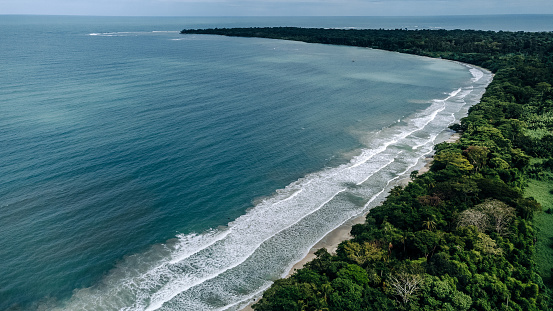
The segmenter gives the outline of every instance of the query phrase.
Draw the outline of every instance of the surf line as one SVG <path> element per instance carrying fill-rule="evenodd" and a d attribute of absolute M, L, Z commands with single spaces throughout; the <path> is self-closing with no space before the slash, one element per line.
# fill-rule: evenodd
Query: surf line
<path fill-rule="evenodd" d="M 382 146 L 376 149 L 377 152 L 367 155 L 360 161 L 348 167 L 347 169 L 352 169 L 364 164 L 372 158 L 377 155 L 383 152 L 391 145 L 397 143 L 403 139 L 407 138 L 410 135 L 423 129 L 433 120 L 434 120 L 437 114 L 445 109 L 445 105 L 431 113 L 432 118 L 428 120 L 425 124 L 411 131 L 407 132 L 403 132 L 399 134 L 391 140 L 387 142 Z"/>
<path fill-rule="evenodd" d="M 151 301 L 146 310 L 151 311 L 156 310 L 162 307 L 164 303 L 169 301 L 181 293 L 208 280 L 212 279 L 225 272 L 238 266 L 247 260 L 259 247 L 263 243 L 287 229 L 295 225 L 308 216 L 319 210 L 339 194 L 347 190 L 347 188 L 341 188 L 315 209 L 304 215 L 296 221 L 288 225 L 260 242 L 245 256 L 241 257 L 238 261 L 224 269 L 181 287 L 176 289 L 168 284 L 166 285 L 152 297 Z M 426 127 L 430 122 L 436 118 L 437 114 L 445 109 L 445 102 L 459 93 L 463 89 L 459 89 L 449 94 L 448 98 L 436 101 L 442 103 L 441 107 L 433 111 L 428 118 L 419 118 L 426 121 L 420 126 L 415 127 L 415 129 L 400 134 L 375 150 L 361 161 L 349 165 L 345 168 L 331 175 L 336 175 L 337 173 L 346 169 L 352 169 L 365 163 L 378 154 L 382 153 L 391 145 L 396 143 L 418 131 Z M 374 196 L 365 204 L 364 209 L 381 194 L 382 194 L 392 181 L 395 180 L 412 168 L 417 163 L 415 163 L 397 176 L 387 181 L 386 185 L 379 193 Z M 394 161 L 393 159 L 356 184 L 359 185 L 366 181 L 377 172 L 388 166 Z M 285 199 L 273 204 L 278 204 L 289 200 L 298 195 L 300 190 Z M 203 247 L 205 249 L 218 241 L 214 241 Z M 225 234 L 222 239 L 227 238 Z M 328 179 L 329 177 L 323 179 Z"/>
<path fill-rule="evenodd" d="M 172 257 L 174 258 L 169 261 L 169 264 L 176 264 L 192 256 L 193 255 L 198 253 L 208 248 L 218 242 L 224 239 L 233 231 L 233 227 L 232 226 L 220 233 L 215 235 L 214 239 L 191 252 L 185 253 L 180 255 L 176 254 Z M 283 203 L 290 200 L 300 194 L 304 189 L 299 189 L 293 193 L 289 196 L 274 204 Z M 157 268 L 161 268 L 163 265 L 163 263 L 157 267 Z"/>
<path fill-rule="evenodd" d="M 420 157 L 416 157 L 417 161 L 402 172 L 387 181 L 385 186 L 377 193 L 373 195 L 363 207 L 361 213 L 361 214 L 365 213 L 370 204 L 378 198 L 386 191 L 389 186 L 391 182 L 397 179 L 405 174 L 409 171 L 415 166 L 416 166 Z M 249 300 L 253 299 L 259 295 L 271 286 L 272 282 L 267 285 L 262 287 L 257 291 L 240 300 L 216 310 L 221 311 L 228 310 L 233 307 L 242 304 L 246 305 Z M 389 161 L 385 166 L 380 168 L 372 173 L 363 181 L 356 185 L 360 185 L 371 177 L 378 172 L 388 166 L 396 160 Z M 351 219 L 358 217 L 359 216 L 355 216 L 345 220 L 336 227 L 329 231 L 325 233 L 323 237 L 327 235 L 335 230 Z M 287 276 L 295 264 L 291 264 L 286 270 L 282 277 Z M 301 258 L 304 258 L 309 252 L 319 241 L 309 247 L 308 250 Z M 432 141 L 438 136 L 434 135 Z"/>
<path fill-rule="evenodd" d="M 221 308 L 216 309 L 216 311 L 221 311 L 228 310 L 233 307 L 242 304 L 246 305 L 249 300 L 256 297 L 267 289 L 271 286 L 272 282 L 268 282 L 270 283 L 244 298 Z M 382 188 L 379 192 L 373 195 L 370 199 L 363 207 L 361 213 L 363 213 L 369 205 L 371 203 L 387 190 L 387 188 L 391 182 L 411 169 L 416 163 L 408 167 L 405 171 L 401 173 L 397 176 L 387 181 L 386 186 Z M 388 166 L 396 160 L 393 159 L 387 163 L 370 174 L 363 182 L 357 183 L 358 186 L 380 171 Z M 359 216 L 354 216 L 347 219 L 334 228 L 324 234 L 323 237 L 332 232 L 349 220 Z M 288 275 L 290 271 L 293 267 L 295 263 L 293 263 L 287 268 L 281 277 Z M 301 258 L 304 258 L 309 252 L 319 241 L 317 241 L 308 248 Z M 337 195 L 344 191 L 341 191 L 321 205 L 321 207 L 325 205 L 333 199 Z M 303 218 L 308 216 L 313 213 L 310 213 Z"/>
<path fill-rule="evenodd" d="M 275 236 L 297 224 L 307 217 L 318 211 L 331 201 L 338 195 L 349 188 L 344 187 L 330 195 L 330 197 L 320 204 L 314 209 L 303 215 L 298 219 L 275 232 L 255 245 L 246 255 L 241 257 L 234 263 L 221 270 L 186 285 L 182 284 L 182 280 L 176 283 L 181 283 L 181 286 L 174 283 L 169 283 L 164 285 L 161 290 L 156 292 L 150 300 L 151 301 L 145 311 L 153 311 L 162 307 L 164 303 L 169 301 L 181 293 L 191 288 L 214 278 L 225 272 L 238 266 L 244 262 L 253 255 L 261 245 Z M 396 160 L 392 159 L 371 173 L 364 181 L 388 166 Z M 276 202 L 272 205 L 280 204 L 285 202 L 298 195 L 300 191 L 298 191 L 281 201 Z M 324 179 L 329 179 L 337 173 L 335 173 L 330 176 L 326 176 Z M 205 246 L 204 249 L 208 247 L 209 246 Z M 177 288 L 173 287 L 177 285 Z M 382 193 L 383 189 L 379 194 Z M 211 245 L 215 243 L 214 241 Z"/>
<path fill-rule="evenodd" d="M 238 266 L 244 262 L 258 249 L 260 245 L 269 240 L 280 233 L 288 229 L 298 223 L 305 218 L 310 215 L 321 209 L 325 205 L 333 199 L 340 193 L 344 192 L 348 188 L 343 188 L 336 193 L 330 198 L 321 204 L 315 209 L 306 214 L 295 222 L 281 229 L 269 237 L 263 240 L 255 246 L 251 252 L 244 256 L 235 263 L 222 270 L 218 271 L 218 273 L 212 274 L 197 281 L 191 284 L 188 284 L 177 289 L 172 289 L 170 293 L 165 284 L 161 290 L 155 293 L 166 292 L 165 296 L 163 293 L 156 296 L 161 296 L 160 299 L 149 304 L 145 311 L 153 311 L 158 309 L 162 307 L 164 303 L 169 301 L 180 293 L 185 291 L 204 282 L 214 278 L 223 273 Z M 155 294 L 151 300 L 155 300 Z"/>
<path fill-rule="evenodd" d="M 169 264 L 176 264 L 183 260 L 184 260 L 201 251 L 206 249 L 219 241 L 220 241 L 224 239 L 231 233 L 232 229 L 233 228 L 228 228 L 228 229 L 216 235 L 214 239 L 208 243 L 193 251 L 188 253 L 182 254 L 178 256 L 173 256 L 174 258 L 169 261 Z"/>

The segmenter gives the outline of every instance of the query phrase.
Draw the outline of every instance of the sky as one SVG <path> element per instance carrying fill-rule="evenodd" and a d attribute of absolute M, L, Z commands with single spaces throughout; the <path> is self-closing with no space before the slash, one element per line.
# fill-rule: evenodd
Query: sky
<path fill-rule="evenodd" d="M 548 0 L 0 0 L 0 14 L 78 15 L 113 16 L 414 16 L 437 15 L 470 15 L 493 14 L 553 14 L 553 0 Z"/>

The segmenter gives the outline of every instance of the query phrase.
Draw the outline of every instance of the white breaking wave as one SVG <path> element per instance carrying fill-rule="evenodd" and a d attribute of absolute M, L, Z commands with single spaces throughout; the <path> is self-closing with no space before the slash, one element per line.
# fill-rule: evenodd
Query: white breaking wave
<path fill-rule="evenodd" d="M 179 33 L 179 31 L 140 31 L 138 32 L 112 32 L 94 33 L 87 34 L 90 36 L 100 36 L 107 37 L 126 36 L 134 36 L 152 34 L 160 34 L 175 33 Z"/>
<path fill-rule="evenodd" d="M 483 76 L 484 78 L 484 72 L 481 70 L 475 68 L 471 68 L 470 71 L 473 76 L 472 82 L 476 82 L 480 80 Z"/>
<path fill-rule="evenodd" d="M 72 297 L 54 310 L 149 310 L 236 310 L 246 305 L 270 285 L 274 279 L 284 276 L 296 261 L 302 258 L 310 248 L 328 233 L 350 219 L 366 212 L 384 198 L 388 190 L 413 169 L 422 166 L 423 157 L 432 152 L 433 145 L 446 138 L 445 132 L 448 126 L 466 112 L 467 108 L 479 100 L 491 78 L 491 73 L 469 66 L 472 76 L 472 85 L 460 88 L 450 93 L 443 99 L 434 100 L 428 108 L 386 128 L 374 133 L 367 133 L 369 145 L 348 163 L 307 175 L 277 192 L 274 196 L 263 200 L 245 214 L 228 224 L 226 228 L 213 230 L 200 234 L 178 235 L 175 239 L 163 244 L 154 245 L 149 251 L 129 257 L 106 276 L 100 284 L 76 291 Z"/>

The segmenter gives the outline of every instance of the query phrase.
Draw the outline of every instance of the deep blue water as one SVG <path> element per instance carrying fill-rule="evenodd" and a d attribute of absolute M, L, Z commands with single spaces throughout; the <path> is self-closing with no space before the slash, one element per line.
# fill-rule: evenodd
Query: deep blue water
<path fill-rule="evenodd" d="M 274 40 L 177 34 L 183 28 L 245 26 L 299 26 L 381 28 L 429 27 L 464 28 L 458 25 L 475 25 L 476 16 L 463 19 L 325 18 L 130 18 L 1 16 L 0 83 L 0 297 L 0 310 L 15 306 L 23 309 L 68 310 L 235 310 L 268 286 L 327 232 L 374 206 L 401 177 L 421 165 L 421 158 L 432 150 L 432 145 L 447 136 L 447 126 L 463 115 L 478 99 L 491 77 L 486 71 L 451 62 L 359 48 L 318 45 Z M 548 23 L 532 17 L 525 25 L 535 30 Z"/>

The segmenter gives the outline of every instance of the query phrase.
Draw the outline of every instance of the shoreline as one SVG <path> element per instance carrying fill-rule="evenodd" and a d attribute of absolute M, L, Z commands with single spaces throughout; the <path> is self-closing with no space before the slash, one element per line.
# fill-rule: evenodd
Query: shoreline
<path fill-rule="evenodd" d="M 322 248 L 326 248 L 329 253 L 334 254 L 336 251 L 339 244 L 344 241 L 351 239 L 350 231 L 355 224 L 364 224 L 366 217 L 370 212 L 370 209 L 369 211 L 349 220 L 348 220 L 338 227 L 328 233 L 310 249 L 304 257 L 293 265 L 284 278 L 288 278 L 297 270 L 301 269 L 307 263 L 314 259 L 316 251 Z M 418 170 L 418 175 L 421 175 L 429 171 L 433 160 L 433 155 L 425 157 L 422 161 L 425 162 L 424 166 Z M 455 132 L 444 142 L 451 143 L 459 141 L 462 133 Z M 262 297 L 259 297 L 239 311 L 252 311 L 254 310 L 250 307 Z M 398 181 L 399 186 L 404 187 L 412 180 L 408 177 Z"/>
<path fill-rule="evenodd" d="M 296 263 L 292 267 L 286 276 L 287 277 L 291 276 L 295 271 L 300 269 L 308 262 L 315 257 L 314 253 L 321 248 L 326 248 L 329 253 L 335 253 L 339 244 L 342 242 L 351 238 L 350 232 L 353 225 L 364 223 L 366 217 L 370 212 L 370 210 L 365 213 L 347 221 L 343 224 L 328 233 L 310 249 L 306 256 Z M 426 162 L 422 168 L 418 170 L 418 175 L 421 175 L 429 171 L 433 160 L 433 156 L 430 156 L 422 160 Z M 460 139 L 461 133 L 454 133 L 444 142 L 451 143 L 457 142 Z M 409 183 L 410 179 L 409 178 L 398 181 L 398 185 L 403 187 Z"/>

